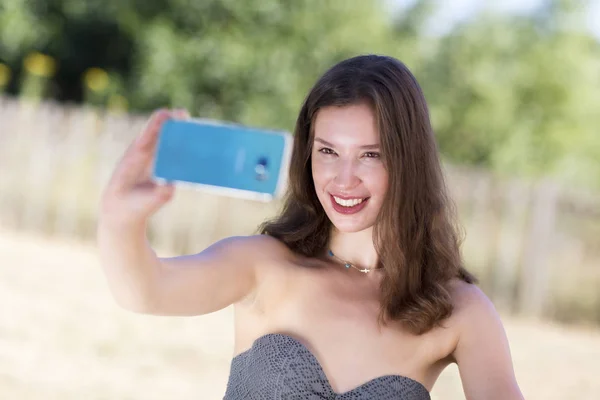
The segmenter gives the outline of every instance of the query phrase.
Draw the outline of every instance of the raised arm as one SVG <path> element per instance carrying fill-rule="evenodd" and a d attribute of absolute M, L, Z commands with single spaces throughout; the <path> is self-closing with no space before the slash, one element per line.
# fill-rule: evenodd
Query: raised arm
<path fill-rule="evenodd" d="M 271 253 L 278 248 L 273 239 L 265 236 L 239 237 L 225 239 L 209 247 L 200 254 L 166 259 L 157 257 L 147 240 L 146 231 L 148 218 L 172 198 L 174 187 L 155 184 L 151 179 L 150 172 L 161 125 L 169 118 L 187 118 L 185 113 L 162 110 L 153 114 L 146 127 L 137 139 L 130 146 L 117 166 L 102 196 L 97 236 L 101 265 L 112 293 L 118 304 L 129 310 L 142 313 L 166 315 L 198 315 L 218 310 L 239 301 L 250 294 L 255 286 L 257 277 L 256 270 L 262 255 Z"/>

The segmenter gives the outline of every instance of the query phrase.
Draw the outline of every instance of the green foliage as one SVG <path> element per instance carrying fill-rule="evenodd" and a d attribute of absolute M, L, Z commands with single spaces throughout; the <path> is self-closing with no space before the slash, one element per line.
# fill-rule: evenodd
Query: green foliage
<path fill-rule="evenodd" d="M 550 175 L 568 184 L 600 188 L 600 136 L 597 131 L 600 121 L 598 106 L 600 99 L 600 45 L 589 33 L 576 28 L 584 24 L 573 2 L 548 2 L 537 14 L 521 17 L 483 14 L 456 29 L 439 41 L 437 51 L 420 75 L 426 90 L 441 148 L 446 156 L 455 162 L 479 165 L 501 172 L 535 177 Z"/>
<path fill-rule="evenodd" d="M 364 2 L 350 2 L 343 0 L 294 2 L 257 0 L 243 3 L 210 1 L 197 4 L 193 14 L 200 18 L 191 18 L 189 13 L 176 14 L 176 10 L 181 1 L 172 1 L 173 15 L 152 17 L 138 41 L 140 53 L 136 66 L 138 72 L 135 76 L 135 101 L 142 107 L 154 107 L 164 104 L 188 107 L 196 114 L 257 125 L 290 129 L 303 97 L 319 74 L 337 61 L 361 52 L 380 51 L 385 41 L 386 23 L 381 12 Z"/>
<path fill-rule="evenodd" d="M 24 1 L 10 0 L 11 7 L 0 8 L 0 21 L 20 14 L 19 24 L 22 40 L 0 41 L 0 59 L 16 60 L 25 56 L 32 48 L 55 57 L 61 66 L 57 76 L 55 98 L 79 101 L 90 97 L 80 81 L 88 68 L 101 68 L 122 77 L 119 94 L 125 95 L 134 109 L 146 111 L 161 106 L 186 107 L 194 114 L 257 125 L 289 129 L 293 124 L 298 107 L 313 81 L 327 68 L 341 59 L 364 52 L 385 52 L 389 39 L 390 26 L 380 2 L 336 0 L 316 0 L 298 1 L 270 0 L 236 1 L 142 0 L 86 0 L 36 0 Z M 40 27 L 43 34 L 29 38 L 35 27 Z"/>

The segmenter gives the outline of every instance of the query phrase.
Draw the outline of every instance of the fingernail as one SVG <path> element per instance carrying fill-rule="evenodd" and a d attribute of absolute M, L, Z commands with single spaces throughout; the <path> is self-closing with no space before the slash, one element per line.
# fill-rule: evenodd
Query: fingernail
<path fill-rule="evenodd" d="M 189 112 L 185 109 L 177 109 L 175 110 L 175 114 L 177 117 L 184 118 L 190 118 L 190 116 Z"/>

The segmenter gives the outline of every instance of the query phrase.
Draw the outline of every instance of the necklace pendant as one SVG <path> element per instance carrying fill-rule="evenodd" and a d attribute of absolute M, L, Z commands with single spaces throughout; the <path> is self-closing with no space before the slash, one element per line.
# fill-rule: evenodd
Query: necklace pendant
<path fill-rule="evenodd" d="M 360 271 L 366 274 L 367 273 L 371 271 L 368 269 L 361 269 Z"/>
<path fill-rule="evenodd" d="M 347 263 L 345 265 L 346 270 L 347 268 L 348 270 L 351 266 L 351 264 Z"/>

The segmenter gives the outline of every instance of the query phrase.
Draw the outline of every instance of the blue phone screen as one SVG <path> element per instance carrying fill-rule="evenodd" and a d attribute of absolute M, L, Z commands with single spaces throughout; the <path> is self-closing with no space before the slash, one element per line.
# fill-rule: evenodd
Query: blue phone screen
<path fill-rule="evenodd" d="M 228 188 L 259 193 L 274 195 L 279 184 L 286 143 L 285 133 L 272 132 L 233 125 L 223 125 L 193 121 L 169 120 L 164 124 L 160 134 L 154 168 L 154 177 L 172 182 L 182 182 Z"/>

